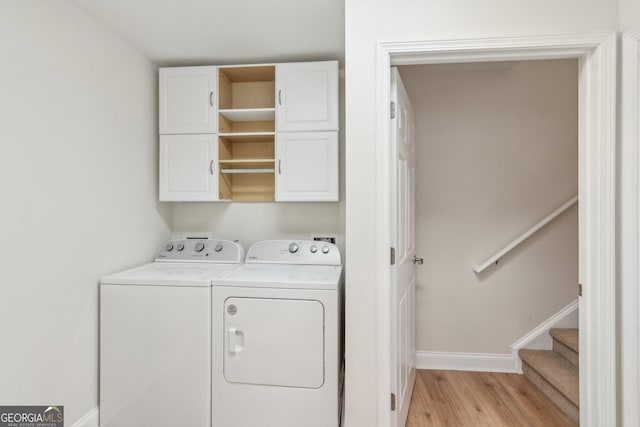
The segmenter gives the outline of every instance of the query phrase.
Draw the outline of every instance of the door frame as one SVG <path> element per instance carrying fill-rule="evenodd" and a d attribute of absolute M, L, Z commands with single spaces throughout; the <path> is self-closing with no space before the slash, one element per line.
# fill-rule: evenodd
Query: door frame
<path fill-rule="evenodd" d="M 620 345 L 621 381 L 621 409 L 623 426 L 636 426 L 640 424 L 640 407 L 636 404 L 640 399 L 640 369 L 638 365 L 640 356 L 640 294 L 638 287 L 640 280 L 640 207 L 640 122 L 640 28 L 622 34 L 622 62 L 621 105 L 620 190 L 620 277 L 621 341 Z"/>
<path fill-rule="evenodd" d="M 583 295 L 580 299 L 580 351 L 581 357 L 580 382 L 580 420 L 583 427 L 616 425 L 616 169 L 616 117 L 617 33 L 598 33 L 457 40 L 443 40 L 378 42 L 376 66 L 376 171 L 375 192 L 378 196 L 376 211 L 376 249 L 378 262 L 376 267 L 377 341 L 378 427 L 390 426 L 391 355 L 390 326 L 391 270 L 388 262 L 390 247 L 390 152 L 389 148 L 390 122 L 390 66 L 403 65 L 577 58 L 579 62 L 579 234 L 580 238 L 579 279 L 583 287 Z"/>

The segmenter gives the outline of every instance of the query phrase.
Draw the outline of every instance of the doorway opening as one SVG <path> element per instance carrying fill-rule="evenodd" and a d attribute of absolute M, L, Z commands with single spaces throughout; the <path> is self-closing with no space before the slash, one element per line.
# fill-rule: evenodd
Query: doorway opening
<path fill-rule="evenodd" d="M 391 187 L 390 131 L 388 118 L 390 114 L 390 74 L 392 65 L 404 65 L 561 59 L 577 59 L 579 66 L 578 115 L 578 189 L 580 201 L 579 210 L 579 280 L 585 290 L 579 301 L 581 339 L 580 344 L 581 365 L 580 380 L 581 425 L 615 425 L 616 409 L 615 356 L 615 66 L 615 35 L 607 34 L 592 35 L 533 37 L 444 41 L 380 43 L 378 53 L 377 139 L 378 171 L 376 185 L 380 199 L 377 215 L 381 227 L 377 236 L 379 260 L 387 259 L 392 240 Z M 380 262 L 378 266 L 378 307 L 379 413 L 380 426 L 396 426 L 393 378 L 393 353 L 396 349 L 392 323 L 393 308 L 392 269 L 389 263 Z M 388 406 L 389 392 L 392 396 L 392 405 Z"/>
<path fill-rule="evenodd" d="M 568 414 L 557 414 L 559 426 L 578 419 L 578 375 L 577 352 L 553 352 L 549 328 L 529 338 L 532 332 L 553 315 L 558 339 L 578 334 L 578 257 L 578 60 L 569 59 L 414 65 L 392 68 L 392 99 L 397 98 L 396 114 L 391 131 L 398 127 L 401 141 L 404 126 L 415 140 L 413 155 L 415 171 L 407 181 L 415 182 L 413 200 L 414 212 L 406 217 L 416 219 L 413 229 L 416 259 L 423 262 L 409 267 L 415 277 L 415 353 L 417 369 L 497 372 L 518 372 L 518 350 L 512 352 L 511 345 L 523 337 L 525 375 L 550 395 L 534 394 L 555 415 L 552 401 Z M 417 401 L 429 401 L 433 416 L 454 419 L 468 407 L 455 401 L 447 402 L 438 411 L 439 401 L 449 395 L 446 384 L 456 383 L 455 377 L 443 374 L 435 387 L 423 381 L 435 373 L 420 372 L 410 419 L 417 426 L 428 420 L 419 411 Z M 468 418 L 461 416 L 460 424 L 484 424 L 488 413 L 495 412 L 494 424 L 499 426 L 504 406 L 487 405 L 480 414 L 470 405 Z M 527 401 L 513 400 L 514 413 L 531 412 Z M 404 238 L 391 242 L 400 256 Z M 570 305 L 575 308 L 563 317 L 555 315 Z M 523 381 L 513 381 L 503 387 L 522 387 Z M 399 407 L 404 410 L 403 393 L 398 392 Z M 393 95 L 394 87 L 408 96 Z M 551 394 L 554 385 L 564 393 Z M 396 280 L 393 288 L 401 289 L 403 285 Z M 552 211 L 557 213 L 541 223 Z M 403 268 L 400 258 L 396 269 Z"/>

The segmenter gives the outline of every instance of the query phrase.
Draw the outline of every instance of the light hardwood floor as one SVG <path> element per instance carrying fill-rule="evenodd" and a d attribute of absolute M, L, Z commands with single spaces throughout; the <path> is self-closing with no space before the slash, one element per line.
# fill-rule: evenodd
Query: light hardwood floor
<path fill-rule="evenodd" d="M 516 374 L 472 372 L 425 370 L 418 370 L 406 427 L 425 427 L 429 426 L 446 427 L 546 427 L 577 426 L 574 422 L 565 415 L 524 376 Z"/>

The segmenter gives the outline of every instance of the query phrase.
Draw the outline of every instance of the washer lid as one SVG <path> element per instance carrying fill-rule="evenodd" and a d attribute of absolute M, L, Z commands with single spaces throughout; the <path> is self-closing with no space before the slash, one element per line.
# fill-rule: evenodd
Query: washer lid
<path fill-rule="evenodd" d="M 132 285 L 167 286 L 211 286 L 212 279 L 221 275 L 237 267 L 239 264 L 224 264 L 169 262 L 155 262 L 135 268 L 103 277 L 101 279 L 100 284 Z"/>
<path fill-rule="evenodd" d="M 247 264 L 239 266 L 228 273 L 214 279 L 213 286 L 251 287 L 297 289 L 338 290 L 342 282 L 342 266 L 293 265 L 259 264 Z"/>

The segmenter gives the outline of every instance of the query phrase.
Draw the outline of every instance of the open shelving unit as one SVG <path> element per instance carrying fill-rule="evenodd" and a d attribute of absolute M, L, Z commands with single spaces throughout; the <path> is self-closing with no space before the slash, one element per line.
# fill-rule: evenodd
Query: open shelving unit
<path fill-rule="evenodd" d="M 219 67 L 218 109 L 219 137 L 219 191 L 221 199 L 237 201 L 274 201 L 275 194 L 275 65 Z"/>

